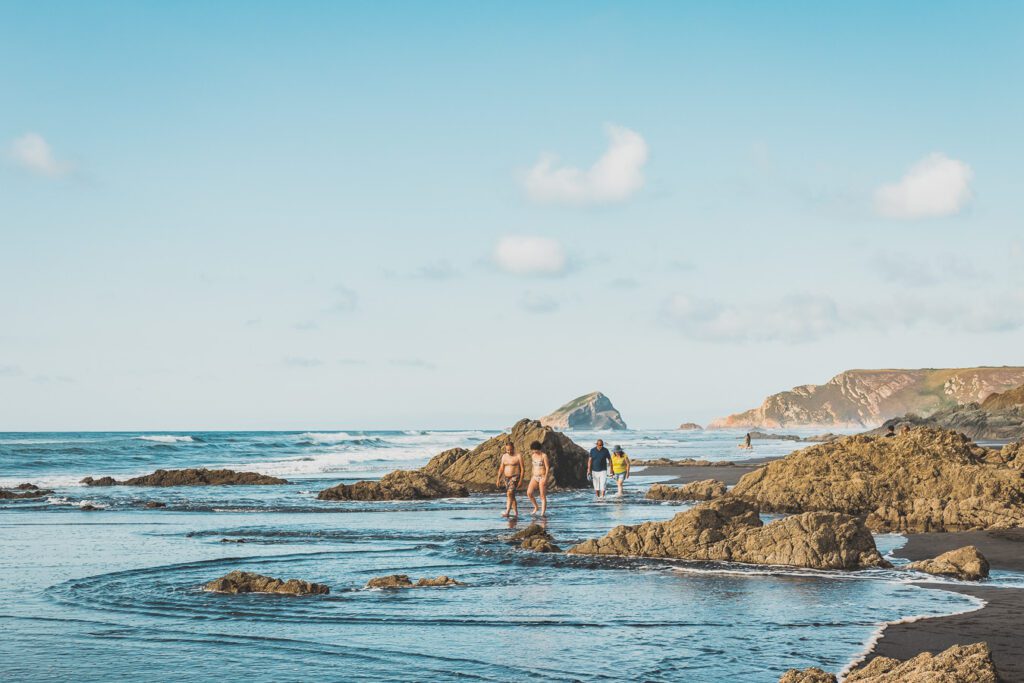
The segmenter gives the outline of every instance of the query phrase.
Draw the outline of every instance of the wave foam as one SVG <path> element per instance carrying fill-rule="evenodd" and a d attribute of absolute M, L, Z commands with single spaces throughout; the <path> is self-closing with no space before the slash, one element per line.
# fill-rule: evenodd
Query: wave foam
<path fill-rule="evenodd" d="M 194 442 L 194 438 L 190 436 L 172 435 L 146 435 L 134 437 L 134 439 L 160 443 L 187 443 Z"/>

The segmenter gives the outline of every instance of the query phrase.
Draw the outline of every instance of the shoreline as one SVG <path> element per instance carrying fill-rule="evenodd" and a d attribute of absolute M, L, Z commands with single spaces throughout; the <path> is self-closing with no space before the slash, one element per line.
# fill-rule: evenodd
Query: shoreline
<path fill-rule="evenodd" d="M 728 486 L 734 486 L 742 476 L 758 469 L 767 463 L 779 458 L 762 458 L 754 460 L 747 461 L 742 464 L 728 464 L 694 465 L 690 464 L 680 465 L 654 465 L 638 467 L 635 472 L 635 476 L 673 477 L 660 483 L 672 485 L 680 485 L 708 479 L 715 479 L 721 481 Z"/>

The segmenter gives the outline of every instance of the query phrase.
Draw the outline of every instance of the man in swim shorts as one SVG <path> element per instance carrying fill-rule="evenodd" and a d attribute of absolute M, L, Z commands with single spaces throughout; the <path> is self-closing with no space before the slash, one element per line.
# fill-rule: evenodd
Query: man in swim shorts
<path fill-rule="evenodd" d="M 518 512 L 518 507 L 515 494 L 520 485 L 525 468 L 525 464 L 521 455 L 516 453 L 514 445 L 510 442 L 504 446 L 503 452 L 500 461 L 496 486 L 500 487 L 504 485 L 506 493 L 506 507 L 502 517 L 517 516 Z"/>
<path fill-rule="evenodd" d="M 596 442 L 595 447 L 590 450 L 587 466 L 587 472 L 588 478 L 591 478 L 595 492 L 596 498 L 604 498 L 608 475 L 608 471 L 611 455 L 604 445 L 603 440 L 599 439 Z"/>

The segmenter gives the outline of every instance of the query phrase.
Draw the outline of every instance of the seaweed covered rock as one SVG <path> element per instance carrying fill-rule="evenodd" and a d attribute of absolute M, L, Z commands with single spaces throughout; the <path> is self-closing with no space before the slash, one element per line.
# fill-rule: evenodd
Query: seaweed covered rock
<path fill-rule="evenodd" d="M 866 523 L 874 531 L 907 533 L 1002 528 L 1024 526 L 1024 481 L 1019 470 L 990 462 L 991 453 L 955 431 L 923 427 L 891 437 L 857 435 L 806 448 L 743 476 L 730 494 L 756 504 L 766 511 L 793 513 L 812 511 L 830 511 L 866 517 Z"/>
<path fill-rule="evenodd" d="M 378 481 L 360 481 L 353 484 L 340 484 L 319 492 L 318 500 L 351 500 L 372 501 L 395 500 L 419 500 L 468 496 L 467 487 L 418 471 L 397 470 L 386 475 Z"/>
<path fill-rule="evenodd" d="M 977 581 L 987 577 L 990 569 L 988 561 L 976 546 L 967 546 L 944 553 L 934 558 L 910 563 L 907 568 L 935 575 L 950 576 L 963 580 Z"/>
<path fill-rule="evenodd" d="M 204 468 L 190 468 L 177 470 L 157 470 L 151 474 L 119 481 L 107 476 L 96 479 L 88 476 L 80 482 L 88 486 L 112 486 L 116 485 L 154 487 L 199 486 L 238 485 L 273 485 L 288 484 L 286 480 L 253 472 L 239 472 L 226 469 L 212 470 Z"/>
<path fill-rule="evenodd" d="M 645 498 L 652 500 L 675 501 L 704 501 L 716 499 L 726 494 L 727 488 L 723 482 L 712 479 L 708 479 L 689 483 L 684 485 L 677 486 L 662 484 L 653 484 L 646 493 Z"/>
<path fill-rule="evenodd" d="M 233 594 L 256 593 L 271 593 L 293 595 L 310 595 L 329 594 L 330 590 L 326 585 L 295 579 L 284 580 L 249 572 L 235 570 L 224 576 L 209 582 L 203 586 L 204 591 Z"/>
<path fill-rule="evenodd" d="M 532 465 L 529 450 L 530 443 L 539 441 L 549 460 L 548 486 L 552 488 L 583 488 L 589 485 L 586 476 L 587 452 L 562 433 L 543 425 L 537 420 L 523 419 L 516 423 L 510 432 L 493 437 L 469 451 L 454 449 L 446 451 L 432 458 L 420 471 L 441 479 L 462 484 L 472 491 L 495 491 L 494 485 L 501 454 L 505 445 L 511 442 L 524 458 L 527 479 L 532 475 Z"/>
<path fill-rule="evenodd" d="M 986 642 L 963 646 L 955 645 L 938 654 L 924 652 L 906 661 L 885 657 L 876 657 L 864 664 L 851 670 L 844 679 L 844 683 L 997 683 L 999 677 Z"/>
<path fill-rule="evenodd" d="M 821 569 L 857 569 L 889 566 L 878 552 L 871 534 L 859 519 L 843 514 L 816 512 L 792 516 L 764 525 L 755 506 L 743 500 L 727 497 L 702 504 L 662 522 L 648 522 L 634 526 L 617 526 L 603 538 L 589 540 L 570 548 L 568 552 L 576 554 L 616 555 L 797 566 Z"/>
<path fill-rule="evenodd" d="M 836 676 L 821 669 L 816 667 L 809 668 L 800 670 L 796 669 L 791 669 L 784 673 L 779 679 L 779 683 L 837 683 Z"/>
<path fill-rule="evenodd" d="M 539 524 L 533 524 L 514 534 L 510 537 L 511 542 L 519 542 L 522 549 L 538 552 L 561 552 L 560 548 L 554 544 L 554 538 Z"/>
<path fill-rule="evenodd" d="M 365 586 L 366 589 L 385 589 L 383 590 L 423 587 L 461 586 L 465 584 L 445 575 L 441 575 L 432 579 L 428 578 L 421 578 L 414 583 L 408 575 L 400 574 L 394 574 L 370 579 Z"/>

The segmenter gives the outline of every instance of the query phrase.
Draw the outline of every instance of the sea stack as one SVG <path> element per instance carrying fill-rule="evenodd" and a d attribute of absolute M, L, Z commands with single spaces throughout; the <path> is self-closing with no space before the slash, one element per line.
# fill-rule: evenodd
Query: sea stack
<path fill-rule="evenodd" d="M 561 430 L 571 429 L 594 430 L 624 430 L 628 428 L 620 413 L 613 405 L 607 396 L 598 391 L 583 395 L 570 401 L 548 415 L 539 420 L 545 426 Z"/>

